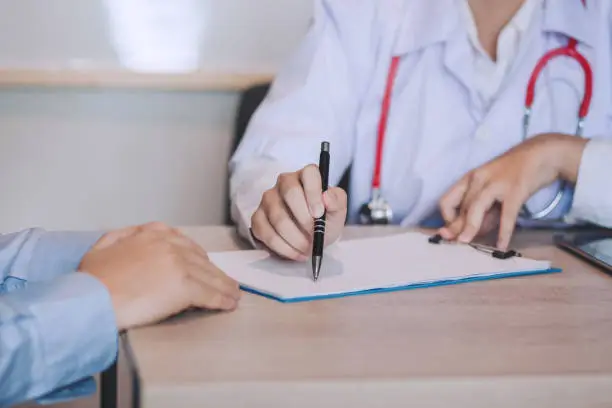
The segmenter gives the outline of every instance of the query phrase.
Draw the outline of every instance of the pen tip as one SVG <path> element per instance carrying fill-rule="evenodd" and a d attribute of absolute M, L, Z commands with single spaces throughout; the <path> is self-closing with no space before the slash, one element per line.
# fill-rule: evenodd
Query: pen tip
<path fill-rule="evenodd" d="M 320 256 L 316 256 L 312 258 L 312 263 L 313 277 L 315 282 L 318 280 L 321 268 L 322 261 L 322 257 Z"/>

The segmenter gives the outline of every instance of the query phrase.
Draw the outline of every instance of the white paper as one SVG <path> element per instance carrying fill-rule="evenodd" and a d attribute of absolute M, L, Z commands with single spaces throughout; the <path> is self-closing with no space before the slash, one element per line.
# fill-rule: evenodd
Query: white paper
<path fill-rule="evenodd" d="M 341 242 L 325 251 L 319 281 L 313 282 L 310 262 L 302 263 L 281 260 L 263 251 L 254 250 L 217 253 L 210 254 L 211 260 L 225 272 L 246 287 L 283 300 L 287 300 L 335 295 L 379 289 L 383 289 L 469 278 L 549 270 L 550 262 L 516 257 L 504 260 L 494 258 L 467 245 L 442 244 L 436 245 L 428 242 L 428 236 L 420 233 L 411 232 L 406 234 Z"/>

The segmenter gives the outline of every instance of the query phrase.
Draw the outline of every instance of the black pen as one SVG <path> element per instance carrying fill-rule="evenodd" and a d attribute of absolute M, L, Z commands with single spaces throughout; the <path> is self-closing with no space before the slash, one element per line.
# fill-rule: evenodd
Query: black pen
<path fill-rule="evenodd" d="M 326 222 L 325 211 L 321 218 L 315 219 L 314 226 L 313 243 L 312 264 L 313 276 L 314 282 L 318 280 L 321 268 L 323 255 L 324 242 Z M 330 142 L 322 142 L 319 163 L 319 167 L 322 183 L 322 192 L 327 191 L 328 187 L 330 156 Z"/>

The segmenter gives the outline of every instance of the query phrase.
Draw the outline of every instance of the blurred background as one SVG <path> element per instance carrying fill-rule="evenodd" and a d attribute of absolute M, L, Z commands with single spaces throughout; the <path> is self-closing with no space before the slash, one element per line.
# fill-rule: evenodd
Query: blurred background
<path fill-rule="evenodd" d="M 237 110 L 242 93 L 253 85 L 268 82 L 306 31 L 312 14 L 312 0 L 11 0 L 0 0 L 0 213 L 0 233 L 38 225 L 50 229 L 103 229 L 158 219 L 176 225 L 212 225 L 225 223 L 227 162 L 233 142 Z"/>

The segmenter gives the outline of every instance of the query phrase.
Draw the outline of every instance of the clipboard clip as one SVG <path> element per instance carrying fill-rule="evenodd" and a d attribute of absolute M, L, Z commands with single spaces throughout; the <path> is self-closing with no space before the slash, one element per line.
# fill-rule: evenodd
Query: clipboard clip
<path fill-rule="evenodd" d="M 489 254 L 494 258 L 499 259 L 509 259 L 515 257 L 522 257 L 522 254 L 514 250 L 503 251 L 493 247 L 481 244 L 470 243 L 466 245 L 468 245 L 476 250 L 484 253 Z M 429 238 L 429 243 L 434 244 L 451 243 L 451 242 L 444 240 L 440 233 L 435 235 Z"/>

